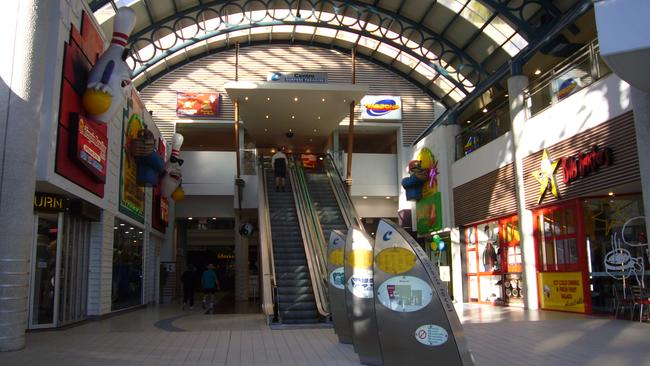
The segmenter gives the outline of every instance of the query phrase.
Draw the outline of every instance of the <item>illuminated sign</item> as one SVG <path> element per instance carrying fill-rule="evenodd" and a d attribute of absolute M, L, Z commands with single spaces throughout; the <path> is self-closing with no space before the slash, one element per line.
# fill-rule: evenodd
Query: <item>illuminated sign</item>
<path fill-rule="evenodd" d="M 35 193 L 33 205 L 35 210 L 42 211 L 56 211 L 54 212 L 66 211 L 68 207 L 68 199 L 63 197 L 54 195 L 47 193 L 39 193 Z"/>
<path fill-rule="evenodd" d="M 70 130 L 72 143 L 69 145 L 72 157 L 84 167 L 86 171 L 92 174 L 93 178 L 100 182 L 105 182 L 107 169 L 107 150 L 108 138 L 99 127 L 99 123 L 81 116 L 81 115 L 73 113 L 71 117 L 72 128 Z"/>
<path fill-rule="evenodd" d="M 393 96 L 387 96 L 366 96 L 360 101 L 361 109 L 361 120 L 402 120 L 402 110 L 401 97 Z"/>
<path fill-rule="evenodd" d="M 272 72 L 267 75 L 267 81 L 270 82 L 300 83 L 317 83 L 324 84 L 328 83 L 328 74 L 321 72 L 300 72 L 290 73 L 276 72 Z"/>
<path fill-rule="evenodd" d="M 563 180 L 566 185 L 589 174 L 598 170 L 600 166 L 608 166 L 612 164 L 613 158 L 611 149 L 607 147 L 599 149 L 597 145 L 593 145 L 587 152 L 581 152 L 574 156 L 562 158 Z"/>
<path fill-rule="evenodd" d="M 218 114 L 221 97 L 219 93 L 204 93 L 182 92 L 177 92 L 176 114 L 180 117 L 192 117 L 205 118 L 216 117 Z"/>

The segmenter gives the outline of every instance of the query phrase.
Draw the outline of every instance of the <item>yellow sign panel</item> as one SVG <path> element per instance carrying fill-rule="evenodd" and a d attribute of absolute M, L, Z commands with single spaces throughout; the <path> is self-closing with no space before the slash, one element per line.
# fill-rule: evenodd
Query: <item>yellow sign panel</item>
<path fill-rule="evenodd" d="M 343 266 L 344 262 L 344 253 L 342 248 L 341 248 L 333 250 L 330 254 L 329 259 L 331 265 L 338 267 Z"/>
<path fill-rule="evenodd" d="M 548 272 L 546 273 L 538 273 L 538 280 L 539 296 L 542 309 L 546 309 L 572 312 L 585 313 L 585 308 L 582 275 L 580 272 Z"/>
<path fill-rule="evenodd" d="M 372 251 L 368 250 L 358 249 L 350 252 L 348 259 L 348 263 L 352 268 L 357 269 L 365 269 L 370 267 L 373 262 L 373 258 Z"/>
<path fill-rule="evenodd" d="M 409 271 L 415 266 L 416 260 L 416 256 L 411 250 L 404 248 L 388 248 L 381 251 L 375 258 L 378 268 L 387 273 L 397 275 Z"/>

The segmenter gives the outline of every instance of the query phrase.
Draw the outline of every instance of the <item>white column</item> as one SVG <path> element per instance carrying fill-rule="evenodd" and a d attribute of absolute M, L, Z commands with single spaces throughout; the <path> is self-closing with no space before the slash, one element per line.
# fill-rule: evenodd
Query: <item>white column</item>
<path fill-rule="evenodd" d="M 48 38 L 47 29 L 52 1 L 42 0 L 3 0 L 0 16 L 0 88 L 0 298 L 2 310 L 0 314 L 0 351 L 16 350 L 25 347 L 25 332 L 28 309 L 28 274 L 30 270 L 29 256 L 33 237 L 33 202 L 36 174 L 36 154 L 47 59 L 46 55 Z"/>
<path fill-rule="evenodd" d="M 525 307 L 529 309 L 538 309 L 537 283 L 537 278 L 535 262 L 535 255 L 533 229 L 533 219 L 532 212 L 526 208 L 523 170 L 523 159 L 526 154 L 522 146 L 523 133 L 527 116 L 524 95 L 524 91 L 528 84 L 528 77 L 520 75 L 516 75 L 508 78 L 508 88 L 510 108 L 510 115 L 512 123 L 512 143 L 514 151 L 514 167 L 516 183 L 517 209 L 519 220 L 520 243 L 522 250 L 522 254 L 524 285 L 524 291 L 525 295 L 524 302 Z"/>
<path fill-rule="evenodd" d="M 645 92 L 632 86 L 631 89 L 631 98 L 634 115 L 636 135 L 642 190 L 646 224 L 646 231 L 650 231 L 650 144 L 647 143 L 650 141 L 650 93 Z M 646 237 L 650 234 L 646 232 Z"/>

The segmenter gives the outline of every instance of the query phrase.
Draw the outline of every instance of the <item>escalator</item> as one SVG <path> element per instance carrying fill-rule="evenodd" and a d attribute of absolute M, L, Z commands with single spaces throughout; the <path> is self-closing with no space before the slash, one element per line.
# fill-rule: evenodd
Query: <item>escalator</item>
<path fill-rule="evenodd" d="M 318 215 L 321 228 L 324 238 L 329 239 L 332 230 L 338 230 L 345 234 L 347 233 L 348 227 L 342 213 L 336 196 L 330 182 L 330 178 L 323 168 L 316 170 L 306 170 L 305 175 L 310 196 Z"/>
<path fill-rule="evenodd" d="M 265 170 L 268 207 L 270 218 L 271 233 L 277 292 L 276 304 L 279 318 L 283 324 L 295 324 L 316 323 L 321 320 L 315 303 L 315 298 L 302 237 L 301 229 L 296 210 L 293 194 L 292 183 L 290 179 L 286 179 L 286 187 L 284 191 L 275 191 L 275 179 L 271 169 Z"/>

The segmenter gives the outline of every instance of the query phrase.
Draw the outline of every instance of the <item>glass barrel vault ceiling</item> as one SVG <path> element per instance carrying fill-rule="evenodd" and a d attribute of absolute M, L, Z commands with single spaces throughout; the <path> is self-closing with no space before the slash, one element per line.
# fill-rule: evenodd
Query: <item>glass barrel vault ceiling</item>
<path fill-rule="evenodd" d="M 359 1 L 311 0 L 257 0 L 235 1 L 181 0 L 86 0 L 106 33 L 111 32 L 115 9 L 127 5 L 137 11 L 137 23 L 129 40 L 131 49 L 128 63 L 133 69 L 134 85 L 142 88 L 173 69 L 206 55 L 232 48 L 237 40 L 242 46 L 265 43 L 307 44 L 348 51 L 354 47 L 358 55 L 380 64 L 412 82 L 447 107 L 460 102 L 546 29 L 579 0 L 363 0 Z"/>

